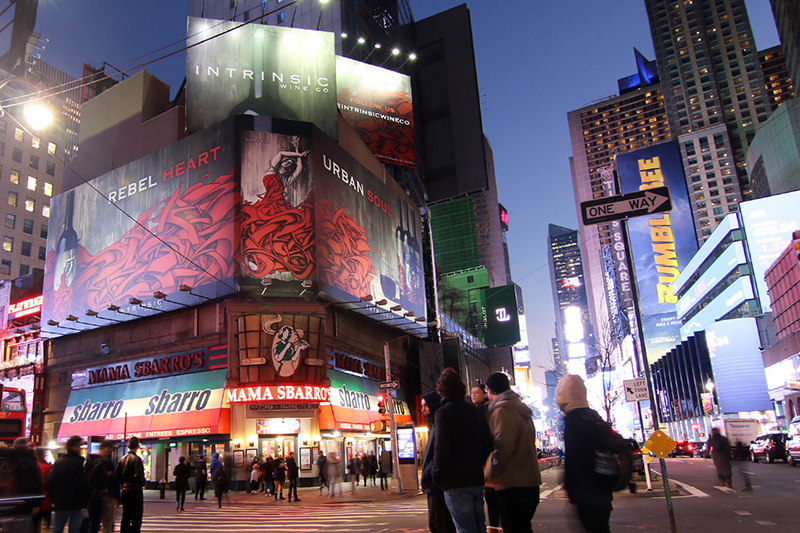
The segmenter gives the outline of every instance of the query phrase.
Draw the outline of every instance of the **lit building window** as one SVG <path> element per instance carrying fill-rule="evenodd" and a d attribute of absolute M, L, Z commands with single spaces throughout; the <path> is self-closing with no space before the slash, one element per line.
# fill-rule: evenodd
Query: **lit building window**
<path fill-rule="evenodd" d="M 30 190 L 35 191 L 36 189 L 37 184 L 37 180 L 36 178 L 32 176 L 28 176 L 27 184 L 27 188 Z"/>

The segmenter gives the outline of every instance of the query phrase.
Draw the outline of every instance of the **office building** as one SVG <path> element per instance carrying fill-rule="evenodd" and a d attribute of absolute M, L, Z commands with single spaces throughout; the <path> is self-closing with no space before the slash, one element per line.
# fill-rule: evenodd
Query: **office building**
<path fill-rule="evenodd" d="M 753 185 L 754 197 L 760 198 L 792 191 L 800 190 L 800 99 L 793 98 L 784 102 L 758 131 L 748 151 L 747 162 Z"/>
<path fill-rule="evenodd" d="M 598 100 L 568 113 L 568 118 L 573 155 L 570 160 L 576 210 L 582 202 L 617 194 L 614 183 L 615 155 L 671 139 L 661 85 L 653 62 L 648 60 L 635 51 L 637 74 L 618 80 L 619 95 Z M 578 233 L 582 236 L 583 268 L 592 324 L 598 324 L 602 317 L 611 316 L 609 302 L 614 300 L 616 309 L 630 308 L 630 269 L 626 263 L 620 228 L 619 224 L 584 225 L 580 214 Z"/>
<path fill-rule="evenodd" d="M 770 0 L 771 6 L 782 45 L 788 72 L 795 85 L 800 77 L 800 4 L 794 0 Z"/>
<path fill-rule="evenodd" d="M 781 46 L 776 46 L 768 49 L 759 51 L 759 61 L 761 65 L 771 109 L 773 112 L 785 101 L 795 97 L 794 85 L 787 69 L 785 58 Z"/>
<path fill-rule="evenodd" d="M 670 129 L 681 145 L 688 186 L 694 189 L 694 210 L 700 244 L 710 236 L 716 226 L 728 212 L 734 212 L 736 203 L 753 196 L 746 166 L 746 153 L 759 125 L 766 121 L 771 111 L 744 0 L 702 0 L 695 2 L 670 2 L 666 0 L 645 0 L 661 82 L 663 87 Z"/>

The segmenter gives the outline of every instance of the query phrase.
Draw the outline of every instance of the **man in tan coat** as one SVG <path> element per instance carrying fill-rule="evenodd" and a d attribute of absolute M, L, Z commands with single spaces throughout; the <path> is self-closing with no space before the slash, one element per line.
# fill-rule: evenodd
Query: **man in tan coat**
<path fill-rule="evenodd" d="M 518 395 L 510 390 L 508 375 L 499 372 L 491 375 L 486 382 L 489 398 L 489 422 L 494 440 L 494 448 L 487 465 L 485 475 L 486 481 L 496 487 L 496 492 L 501 524 L 504 533 L 525 533 L 532 532 L 532 519 L 540 500 L 539 493 L 541 478 L 536 447 L 536 441 L 531 409 L 522 403 Z"/>

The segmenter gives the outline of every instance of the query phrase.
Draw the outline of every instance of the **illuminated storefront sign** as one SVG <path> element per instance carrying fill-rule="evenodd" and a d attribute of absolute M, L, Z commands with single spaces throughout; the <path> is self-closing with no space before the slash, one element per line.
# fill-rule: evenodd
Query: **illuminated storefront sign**
<path fill-rule="evenodd" d="M 225 398 L 227 403 L 239 403 L 284 401 L 300 401 L 325 402 L 330 401 L 329 388 L 318 385 L 301 385 L 284 384 L 280 385 L 271 385 L 232 387 L 225 390 Z"/>
<path fill-rule="evenodd" d="M 338 371 L 378 381 L 386 381 L 386 376 L 385 367 L 371 362 L 365 359 L 359 358 L 344 352 L 328 347 L 326 352 L 328 363 L 332 368 Z"/>
<path fill-rule="evenodd" d="M 42 304 L 43 296 L 40 295 L 33 298 L 27 299 L 17 303 L 11 304 L 9 307 L 8 319 L 12 320 L 31 315 L 40 312 Z"/>
<path fill-rule="evenodd" d="M 256 420 L 256 432 L 260 435 L 274 435 L 299 434 L 301 429 L 301 420 L 293 418 L 289 419 L 280 418 L 282 419 L 262 419 Z"/>
<path fill-rule="evenodd" d="M 155 438 L 230 433 L 230 409 L 223 406 L 224 386 L 227 370 L 217 370 L 192 374 L 152 379 L 133 383 L 123 383 L 75 390 L 71 392 L 58 434 L 58 442 L 63 443 L 72 435 L 94 435 L 116 440 L 137 436 L 141 438 Z"/>

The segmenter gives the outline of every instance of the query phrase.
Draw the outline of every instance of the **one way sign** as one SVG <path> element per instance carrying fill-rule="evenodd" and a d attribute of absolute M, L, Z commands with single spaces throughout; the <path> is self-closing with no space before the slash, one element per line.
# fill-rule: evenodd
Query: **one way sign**
<path fill-rule="evenodd" d="M 581 203 L 581 212 L 584 225 L 591 225 L 669 211 L 672 209 L 669 187 L 662 186 L 621 195 L 617 195 Z"/>

